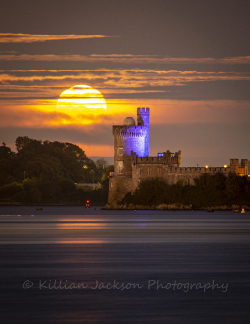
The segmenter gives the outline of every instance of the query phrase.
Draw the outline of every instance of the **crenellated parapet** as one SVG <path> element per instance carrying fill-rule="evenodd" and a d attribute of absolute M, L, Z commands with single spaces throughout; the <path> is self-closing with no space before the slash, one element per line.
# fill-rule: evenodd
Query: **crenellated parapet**
<path fill-rule="evenodd" d="M 239 164 L 239 159 L 230 159 L 230 168 L 231 172 L 235 172 L 237 174 L 242 176 L 247 175 L 248 175 L 248 160 L 246 159 L 241 159 L 241 161 Z"/>
<path fill-rule="evenodd" d="M 144 132 L 145 134 L 145 128 L 141 125 L 128 126 L 124 125 L 114 125 L 113 128 L 113 135 L 116 135 L 122 133 L 140 133 Z"/>
<path fill-rule="evenodd" d="M 140 114 L 149 114 L 150 112 L 150 108 L 146 107 L 148 108 L 143 107 L 139 107 L 138 109 L 137 107 L 137 113 Z"/>
<path fill-rule="evenodd" d="M 124 131 L 126 132 L 119 132 L 115 135 L 117 136 L 122 137 L 145 137 L 145 133 L 141 132 L 128 132 Z"/>
<path fill-rule="evenodd" d="M 159 152 L 157 156 L 150 157 L 152 156 L 142 157 L 136 157 L 136 159 L 134 162 L 137 164 L 161 164 L 171 166 L 179 167 L 181 163 L 181 151 L 180 151 L 173 153 L 171 153 L 168 149 L 166 152 L 160 153 Z"/>

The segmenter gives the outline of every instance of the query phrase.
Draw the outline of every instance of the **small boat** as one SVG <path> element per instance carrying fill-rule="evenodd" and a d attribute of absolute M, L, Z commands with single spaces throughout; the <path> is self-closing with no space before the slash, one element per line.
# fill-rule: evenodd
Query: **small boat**
<path fill-rule="evenodd" d="M 240 213 L 240 210 L 236 209 L 231 211 L 234 213 Z"/>
<path fill-rule="evenodd" d="M 206 212 L 214 212 L 214 209 L 210 208 L 206 210 L 208 211 Z"/>
<path fill-rule="evenodd" d="M 43 208 L 36 208 L 36 210 L 43 210 Z"/>

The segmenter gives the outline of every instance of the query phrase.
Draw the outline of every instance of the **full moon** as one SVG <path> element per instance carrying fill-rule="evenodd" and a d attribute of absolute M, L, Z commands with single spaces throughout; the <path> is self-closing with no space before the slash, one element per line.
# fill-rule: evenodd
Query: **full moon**
<path fill-rule="evenodd" d="M 100 91 L 94 89 L 90 86 L 84 85 L 76 85 L 62 92 L 59 99 L 57 101 L 57 109 L 68 113 L 71 112 L 80 113 L 87 110 L 107 109 L 106 101 Z"/>

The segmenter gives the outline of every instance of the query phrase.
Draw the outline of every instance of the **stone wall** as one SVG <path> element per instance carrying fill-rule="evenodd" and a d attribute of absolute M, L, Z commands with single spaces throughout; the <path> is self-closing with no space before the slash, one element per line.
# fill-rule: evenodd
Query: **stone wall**
<path fill-rule="evenodd" d="M 169 166 L 164 164 L 164 161 L 156 160 L 148 158 L 148 160 L 141 164 L 141 161 L 132 163 L 132 175 L 133 183 L 132 187 L 133 193 L 140 182 L 147 179 L 154 178 L 158 178 L 163 179 L 168 185 L 175 184 L 182 179 L 184 185 L 190 184 L 191 185 L 195 185 L 194 179 L 199 177 L 203 174 L 212 174 L 221 173 L 228 177 L 229 172 L 234 172 L 239 175 L 243 176 L 248 174 L 248 160 L 241 160 L 240 167 L 236 159 L 231 159 L 231 165 L 222 167 L 183 167 Z M 138 157 L 136 160 L 138 161 Z M 232 164 L 232 160 L 234 161 Z"/>
<path fill-rule="evenodd" d="M 163 164 L 155 163 L 150 163 L 152 164 L 146 163 L 148 164 L 134 164 L 132 167 L 133 191 L 135 190 L 140 182 L 141 181 L 152 178 L 156 178 L 163 179 L 168 185 L 175 184 L 180 180 L 182 180 L 184 185 L 191 184 L 189 185 L 194 185 L 194 178 L 199 177 L 204 173 L 213 174 L 220 172 L 227 176 L 231 171 L 231 167 L 215 167 L 211 168 L 199 167 L 169 167 Z"/>
<path fill-rule="evenodd" d="M 118 176 L 110 177 L 109 186 L 109 190 L 108 203 L 111 204 L 115 204 L 122 199 L 127 192 L 132 192 L 132 177 L 120 175 L 121 176 Z"/>

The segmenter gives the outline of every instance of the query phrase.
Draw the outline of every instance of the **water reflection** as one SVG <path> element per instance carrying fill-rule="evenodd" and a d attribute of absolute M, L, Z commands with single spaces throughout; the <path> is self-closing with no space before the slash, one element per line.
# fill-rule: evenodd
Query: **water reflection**
<path fill-rule="evenodd" d="M 223 320 L 228 324 L 249 323 L 249 278 L 250 214 L 236 215 L 229 213 L 215 213 L 211 216 L 204 212 L 143 212 L 137 213 L 125 211 L 82 211 L 86 214 L 80 214 L 81 208 L 44 208 L 43 214 L 34 211 L 34 207 L 0 210 L 0 215 L 12 215 L 0 217 L 0 253 L 1 287 L 1 314 L 4 323 L 61 323 L 137 323 L 141 324 L 164 323 L 220 324 Z M 48 289 L 39 289 L 39 280 L 50 282 L 63 281 L 88 284 L 91 288 L 97 281 L 106 285 L 115 281 L 145 285 L 143 289 L 130 289 L 121 291 L 116 289 L 76 289 L 72 290 Z M 208 291 L 194 290 L 187 292 L 181 290 L 147 289 L 145 284 L 150 280 L 165 283 L 206 283 L 214 281 L 219 284 L 228 283 L 228 290 L 224 293 L 217 289 Z M 23 283 L 28 280 L 34 284 L 31 289 L 23 289 Z"/>
<path fill-rule="evenodd" d="M 38 214 L 2 213 L 0 220 L 0 243 L 4 244 L 23 243 L 39 243 L 43 244 L 54 243 L 66 244 L 101 243 L 126 243 L 183 242 L 234 241 L 236 240 L 245 241 L 250 239 L 250 223 L 249 212 L 243 215 L 237 215 L 227 212 L 216 212 L 211 216 L 204 212 L 181 212 L 161 211 L 141 211 L 137 213 L 130 211 L 105 211 L 98 210 L 84 211 L 85 215 L 53 214 L 57 209 L 54 210 L 50 207 L 49 211 L 43 210 L 43 214 Z M 73 207 L 66 207 L 60 211 L 74 211 Z M 31 207 L 25 207 L 25 212 L 35 210 Z M 23 208 L 19 207 L 19 213 Z M 49 212 L 52 214 L 45 214 Z"/>

